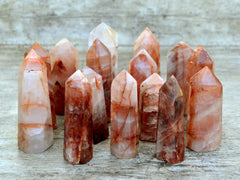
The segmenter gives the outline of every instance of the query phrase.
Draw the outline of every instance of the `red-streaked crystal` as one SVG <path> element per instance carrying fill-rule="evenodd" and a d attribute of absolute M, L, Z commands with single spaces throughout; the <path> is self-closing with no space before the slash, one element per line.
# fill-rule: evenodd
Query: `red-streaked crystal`
<path fill-rule="evenodd" d="M 146 28 L 140 35 L 137 39 L 134 44 L 134 55 L 136 55 L 141 49 L 145 49 L 153 59 L 155 62 L 157 66 L 157 71 L 160 75 L 160 45 L 158 41 L 150 30 L 149 28 Z"/>
<path fill-rule="evenodd" d="M 65 92 L 65 112 L 64 135 L 64 157 L 69 163 L 74 164 L 82 164 L 86 163 L 92 159 L 93 153 L 93 137 L 92 114 L 92 89 L 91 85 L 85 76 L 81 72 L 79 69 L 75 73 L 70 76 L 66 82 L 65 87 L 66 87 Z"/>
<path fill-rule="evenodd" d="M 139 113 L 140 121 L 140 139 L 145 141 L 156 142 L 157 128 L 158 112 L 159 92 L 160 87 L 163 85 L 164 81 L 157 73 L 154 73 L 146 79 L 141 85 L 140 90 L 140 104 L 139 102 L 140 109 L 139 107 L 140 115 Z"/>
<path fill-rule="evenodd" d="M 159 93 L 159 115 L 157 132 L 156 155 L 157 159 L 159 159 L 173 164 L 180 162 L 184 160 L 184 150 L 185 146 L 184 141 L 184 117 L 183 98 L 183 94 L 181 89 L 175 77 L 171 76 L 161 87 Z"/>
<path fill-rule="evenodd" d="M 78 68 L 78 52 L 76 48 L 65 38 L 60 41 L 51 49 L 50 54 L 51 66 L 52 76 L 53 92 L 55 104 L 55 108 L 56 114 L 63 115 L 64 113 L 65 86 L 65 82 Z"/>
<path fill-rule="evenodd" d="M 116 77 L 112 82 L 111 95 L 111 153 L 119 158 L 132 158 L 136 156 L 138 152 L 138 146 L 139 142 L 138 137 L 138 111 L 137 88 L 137 82 L 127 71 L 123 70 Z"/>
<path fill-rule="evenodd" d="M 39 153 L 44 151 L 50 147 L 53 143 L 53 131 L 51 115 L 47 75 L 47 69 L 45 64 L 42 58 L 38 55 L 34 49 L 31 49 L 22 63 L 19 69 L 18 90 L 18 148 L 27 153 Z"/>
<path fill-rule="evenodd" d="M 189 111 L 187 123 L 186 138 L 187 136 L 187 147 L 197 152 L 203 152 L 212 151 L 219 147 L 221 142 L 222 120 L 222 84 L 208 67 L 206 66 L 193 76 L 190 81 L 190 88 L 189 97 L 190 95 L 189 104 Z"/>
<path fill-rule="evenodd" d="M 92 111 L 93 131 L 93 138 L 94 144 L 96 144 L 108 138 L 109 133 L 108 128 L 108 121 L 106 113 L 105 103 L 102 103 L 105 101 L 103 87 L 102 76 L 97 73 L 90 68 L 88 67 L 86 67 L 82 69 L 82 72 L 91 84 L 92 88 Z"/>
<path fill-rule="evenodd" d="M 183 92 L 183 97 L 184 111 L 186 112 L 187 103 L 186 102 L 188 94 L 188 87 L 186 81 L 186 63 L 194 51 L 193 49 L 183 42 L 180 42 L 172 48 L 168 53 L 167 58 L 167 78 L 170 78 L 171 75 L 174 75 L 176 78 Z"/>

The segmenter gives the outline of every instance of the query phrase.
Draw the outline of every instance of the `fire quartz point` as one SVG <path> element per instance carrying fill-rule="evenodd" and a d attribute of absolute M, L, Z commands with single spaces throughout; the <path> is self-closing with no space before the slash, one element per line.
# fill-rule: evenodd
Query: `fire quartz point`
<path fill-rule="evenodd" d="M 31 49 L 26 57 L 22 63 L 19 70 L 18 88 L 18 148 L 27 153 L 39 153 L 44 151 L 50 147 L 53 143 L 53 131 L 50 106 L 48 85 L 46 65 L 40 56 L 36 52 L 34 49 Z"/>
<path fill-rule="evenodd" d="M 195 50 L 188 60 L 186 64 L 186 89 L 187 91 L 185 92 L 186 96 L 185 109 L 185 115 L 189 114 L 188 113 L 189 95 L 189 85 L 191 77 L 199 71 L 206 66 L 210 67 L 209 68 L 212 72 L 214 71 L 213 68 L 214 64 L 211 58 L 205 49 L 200 45 L 195 49 Z"/>
<path fill-rule="evenodd" d="M 93 131 L 93 138 L 94 144 L 96 144 L 108 138 L 109 133 L 108 128 L 108 120 L 107 118 L 105 104 L 102 102 L 105 102 L 104 97 L 103 84 L 101 75 L 100 75 L 94 71 L 90 68 L 88 67 L 86 67 L 82 69 L 82 72 L 91 84 L 92 90 L 92 111 Z"/>
<path fill-rule="evenodd" d="M 78 68 L 78 52 L 76 48 L 65 38 L 60 41 L 51 49 L 50 54 L 51 65 L 52 77 L 53 93 L 54 97 L 55 107 L 56 114 L 62 115 L 64 114 L 65 90 L 65 82 Z"/>
<path fill-rule="evenodd" d="M 222 120 L 222 84 L 208 67 L 206 66 L 192 77 L 190 81 L 190 92 L 189 114 L 188 116 L 186 133 L 187 147 L 197 152 L 203 152 L 212 151 L 219 147 L 221 142 Z"/>
<path fill-rule="evenodd" d="M 111 94 L 111 84 L 114 77 L 114 72 L 115 74 L 113 62 L 111 58 L 111 54 L 108 49 L 100 40 L 96 39 L 95 39 L 93 43 L 90 47 L 87 53 L 86 64 L 89 67 L 102 76 L 104 92 L 106 109 L 107 110 L 107 114 L 108 122 L 110 122 L 110 118 Z"/>
<path fill-rule="evenodd" d="M 140 91 L 140 104 L 139 102 L 140 108 L 140 139 L 144 141 L 156 142 L 157 130 L 158 111 L 159 91 L 160 87 L 164 84 L 164 80 L 156 73 L 154 73 L 149 77 L 141 84 Z"/>
<path fill-rule="evenodd" d="M 141 49 L 145 49 L 149 54 L 155 62 L 157 66 L 157 71 L 160 75 L 160 45 L 158 41 L 150 30 L 149 28 L 146 28 L 140 35 L 136 40 L 134 44 L 134 55 L 138 54 L 138 53 Z"/>
<path fill-rule="evenodd" d="M 133 58 L 129 63 L 129 73 L 134 77 L 137 82 L 137 86 L 138 98 L 140 94 L 140 86 L 143 81 L 147 78 L 154 73 L 157 73 L 157 66 L 155 62 L 145 49 L 141 49 L 138 54 L 134 57 Z"/>
<path fill-rule="evenodd" d="M 136 156 L 138 152 L 138 146 L 139 142 L 138 137 L 138 111 L 137 88 L 137 82 L 127 71 L 123 70 L 116 77 L 112 82 L 111 95 L 111 153 L 119 158 L 132 158 Z"/>
<path fill-rule="evenodd" d="M 65 83 L 66 90 L 65 93 L 66 97 L 65 98 L 65 112 L 64 135 L 64 157 L 69 163 L 74 164 L 82 164 L 86 163 L 92 159 L 93 153 L 93 138 L 92 115 L 92 90 L 91 85 L 85 76 L 80 72 L 82 71 L 78 70 L 72 75 L 71 75 Z"/>
<path fill-rule="evenodd" d="M 113 67 L 112 71 L 114 76 L 114 78 L 117 72 L 117 59 L 118 41 L 118 37 L 116 32 L 109 26 L 104 23 L 101 23 L 91 31 L 89 35 L 88 46 L 90 48 L 96 39 L 97 39 L 102 42 L 107 49 L 108 49 L 111 55 L 111 62 L 113 65 Z"/>
<path fill-rule="evenodd" d="M 183 92 L 183 98 L 184 110 L 186 113 L 187 106 L 186 102 L 188 94 L 188 87 L 186 81 L 186 63 L 194 51 L 193 49 L 183 42 L 180 42 L 172 48 L 168 53 L 167 58 L 167 79 L 170 78 L 171 75 L 174 75 L 176 78 Z"/>
<path fill-rule="evenodd" d="M 184 141 L 184 122 L 183 95 L 182 91 L 175 77 L 173 75 L 161 86 L 159 93 L 159 108 L 157 133 L 156 154 L 157 159 L 174 164 L 180 162 L 184 160 L 184 150 L 185 146 Z"/>
<path fill-rule="evenodd" d="M 35 51 L 39 57 L 40 56 L 45 63 L 46 64 L 47 72 L 48 83 L 49 95 L 51 108 L 52 124 L 54 129 L 56 129 L 57 128 L 56 119 L 55 107 L 53 93 L 53 88 L 51 78 L 51 71 L 50 56 L 48 52 L 42 48 L 42 46 L 38 43 L 36 42 L 25 52 L 24 57 L 26 57 L 27 56 L 31 49 L 35 50 Z"/>

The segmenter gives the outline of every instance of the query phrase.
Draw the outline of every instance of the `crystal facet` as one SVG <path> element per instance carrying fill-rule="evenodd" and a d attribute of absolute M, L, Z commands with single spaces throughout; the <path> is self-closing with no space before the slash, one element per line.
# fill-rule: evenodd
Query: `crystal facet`
<path fill-rule="evenodd" d="M 111 60 L 111 55 L 109 51 L 105 45 L 102 42 L 97 39 L 96 39 L 88 50 L 87 55 L 86 65 L 91 68 L 96 72 L 102 76 L 105 99 L 105 103 L 107 112 L 107 117 L 109 122 L 110 121 L 110 117 L 111 93 L 111 84 L 114 77 L 114 72 L 115 74 L 112 58 Z"/>
<path fill-rule="evenodd" d="M 65 38 L 60 41 L 51 49 L 50 54 L 52 77 L 53 90 L 55 105 L 55 110 L 57 114 L 63 115 L 64 113 L 64 108 L 65 88 L 65 82 L 78 68 L 78 52 L 76 48 L 66 39 Z"/>
<path fill-rule="evenodd" d="M 53 144 L 53 131 L 50 106 L 48 85 L 46 65 L 40 56 L 36 52 L 34 49 L 31 49 L 26 57 L 22 63 L 19 70 L 19 77 L 18 84 L 19 82 L 18 99 L 18 148 L 27 153 L 36 153 L 43 152 Z"/>
<path fill-rule="evenodd" d="M 65 112 L 64 135 L 64 156 L 67 161 L 72 164 L 82 164 L 86 163 L 92 159 L 93 153 L 93 137 L 92 114 L 92 90 L 91 85 L 85 76 L 80 72 L 82 71 L 78 70 L 68 78 L 65 85 L 66 89 L 65 100 Z"/>
<path fill-rule="evenodd" d="M 146 79 L 141 85 L 140 90 L 140 104 L 139 102 L 140 110 L 140 139 L 146 141 L 156 142 L 157 128 L 158 111 L 159 91 L 160 87 L 163 85 L 164 81 L 157 73 L 154 73 Z"/>
<path fill-rule="evenodd" d="M 189 103 L 189 113 L 187 123 L 186 138 L 187 136 L 187 147 L 195 151 L 200 152 L 214 151 L 221 143 L 222 119 L 222 84 L 208 67 L 206 66 L 193 76 L 190 81 L 190 90 L 189 94 L 190 98 Z"/>
<path fill-rule="evenodd" d="M 105 105 L 103 102 L 105 101 L 104 97 L 103 84 L 101 75 L 100 75 L 94 71 L 90 68 L 88 67 L 86 67 L 82 69 L 82 72 L 91 84 L 92 88 L 92 111 L 93 131 L 93 138 L 94 144 L 96 144 L 108 138 L 109 133 L 108 130 L 108 122 L 107 118 Z"/>
<path fill-rule="evenodd" d="M 186 85 L 186 89 L 187 91 L 185 92 L 186 96 L 185 116 L 186 115 L 188 114 L 189 94 L 189 84 L 191 77 L 195 74 L 200 70 L 206 66 L 208 66 L 213 72 L 213 62 L 211 58 L 208 54 L 206 50 L 200 45 L 195 49 L 195 50 L 189 59 L 186 64 L 186 80 L 187 78 Z"/>
<path fill-rule="evenodd" d="M 138 137 L 138 111 L 137 88 L 137 82 L 127 71 L 123 70 L 116 77 L 112 82 L 111 95 L 111 153 L 119 158 L 132 158 L 136 156 L 138 152 L 138 146 L 139 142 Z"/>
<path fill-rule="evenodd" d="M 112 71 L 113 71 L 114 78 L 115 77 L 117 70 L 117 56 L 118 44 L 118 40 L 117 33 L 109 26 L 104 23 L 101 23 L 95 28 L 91 31 L 89 35 L 88 46 L 90 48 L 95 40 L 97 39 L 101 41 L 107 48 L 109 51 L 111 55 L 111 62 L 113 63 L 113 67 L 114 67 Z"/>
<path fill-rule="evenodd" d="M 186 102 L 188 94 L 186 93 L 188 93 L 186 81 L 186 63 L 194 51 L 193 49 L 183 42 L 180 42 L 175 46 L 168 52 L 167 59 L 167 78 L 170 78 L 171 75 L 174 75 L 176 78 L 183 92 L 183 99 L 184 109 L 186 113 L 187 105 Z"/>
<path fill-rule="evenodd" d="M 134 77 L 137 82 L 138 92 L 138 98 L 139 96 L 140 90 L 140 86 L 143 81 L 147 78 L 154 73 L 157 73 L 157 67 L 155 62 L 145 49 L 141 49 L 138 54 L 129 62 L 129 73 Z"/>
<path fill-rule="evenodd" d="M 56 119 L 55 107 L 53 93 L 53 87 L 51 79 L 51 71 L 50 56 L 48 52 L 43 49 L 41 45 L 36 42 L 25 52 L 24 57 L 26 57 L 32 48 L 33 49 L 34 49 L 37 54 L 42 58 L 46 65 L 47 69 L 48 87 L 49 91 L 49 95 L 51 108 L 52 124 L 54 129 L 56 129 L 57 128 Z"/>
<path fill-rule="evenodd" d="M 134 55 L 136 55 L 141 49 L 145 49 L 153 59 L 155 62 L 157 66 L 157 71 L 160 75 L 160 46 L 158 41 L 152 33 L 149 28 L 146 28 L 140 35 L 137 39 L 134 44 Z"/>
<path fill-rule="evenodd" d="M 159 115 L 157 132 L 156 155 L 158 159 L 171 163 L 176 163 L 180 162 L 184 160 L 184 147 L 185 149 L 184 140 L 184 121 L 183 94 L 181 89 L 175 77 L 172 75 L 160 89 L 159 94 Z"/>

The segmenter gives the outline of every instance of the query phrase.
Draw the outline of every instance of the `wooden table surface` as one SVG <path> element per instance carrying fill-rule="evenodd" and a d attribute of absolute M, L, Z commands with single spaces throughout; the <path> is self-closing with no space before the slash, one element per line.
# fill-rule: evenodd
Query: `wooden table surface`
<path fill-rule="evenodd" d="M 53 1 L 27 1 L 1 0 L 0 5 L 0 73 L 0 179 L 38 179 L 42 178 L 51 179 L 67 179 L 72 178 L 81 179 L 193 179 L 240 179 L 240 76 L 240 36 L 239 31 L 240 19 L 239 0 L 227 1 L 222 0 L 210 2 L 206 0 L 188 1 L 189 0 L 164 2 L 155 1 L 118 1 L 104 0 L 101 5 L 97 0 L 89 2 L 85 0 L 68 2 L 63 0 Z M 215 71 L 217 76 L 223 84 L 223 106 L 222 139 L 221 145 L 216 151 L 205 153 L 196 153 L 186 148 L 185 159 L 182 163 L 172 165 L 155 159 L 155 143 L 140 142 L 138 157 L 131 159 L 118 159 L 110 153 L 110 143 L 109 139 L 94 146 L 93 160 L 84 165 L 70 165 L 63 159 L 63 116 L 57 116 L 58 129 L 54 131 L 54 145 L 44 152 L 39 154 L 25 154 L 17 148 L 17 95 L 18 89 L 17 85 L 18 69 L 27 48 L 36 40 L 48 50 L 63 37 L 69 38 L 79 51 L 79 68 L 84 68 L 87 49 L 87 40 L 89 31 L 101 21 L 105 21 L 117 31 L 119 35 L 118 70 L 127 69 L 128 63 L 133 55 L 133 43 L 141 31 L 148 25 L 161 43 L 161 67 L 162 77 L 166 80 L 166 59 L 167 51 L 176 43 L 181 40 L 189 44 L 194 48 L 199 44 L 203 45 L 208 51 L 215 63 Z"/>

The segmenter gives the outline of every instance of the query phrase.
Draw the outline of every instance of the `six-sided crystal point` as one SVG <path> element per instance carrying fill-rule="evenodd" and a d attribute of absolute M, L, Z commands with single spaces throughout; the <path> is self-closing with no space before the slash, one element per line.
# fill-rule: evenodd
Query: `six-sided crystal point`
<path fill-rule="evenodd" d="M 184 150 L 185 146 L 184 141 L 184 117 L 183 98 L 183 94 L 181 89 L 175 77 L 172 75 L 162 86 L 159 91 L 159 103 L 158 126 L 157 131 L 156 154 L 156 158 L 171 163 L 176 163 L 180 162 L 184 160 Z"/>
<path fill-rule="evenodd" d="M 40 44 L 36 42 L 25 52 L 24 57 L 26 57 L 31 50 L 31 49 L 35 50 L 36 53 L 42 58 L 46 65 L 47 69 L 48 86 L 49 90 L 49 95 L 51 108 L 52 124 L 54 129 L 56 129 L 57 128 L 56 119 L 55 107 L 53 93 L 53 87 L 51 79 L 51 71 L 50 56 L 48 52 L 44 50 Z"/>
<path fill-rule="evenodd" d="M 183 92 L 183 99 L 184 109 L 186 113 L 187 106 L 187 102 L 186 104 L 188 93 L 188 89 L 186 77 L 186 63 L 194 51 L 193 49 L 183 42 L 180 42 L 176 45 L 168 52 L 167 57 L 167 78 L 169 78 L 173 75 L 175 76 Z"/>
<path fill-rule="evenodd" d="M 111 58 L 111 55 L 108 49 L 100 40 L 96 39 L 95 39 L 93 43 L 90 47 L 87 53 L 86 65 L 102 76 L 105 99 L 105 103 L 107 112 L 107 117 L 109 122 L 110 120 L 110 115 L 111 89 L 111 84 L 115 73 L 114 66 L 113 62 Z"/>
<path fill-rule="evenodd" d="M 119 158 L 132 158 L 136 156 L 138 152 L 138 146 L 139 142 L 138 137 L 138 110 L 137 87 L 137 82 L 127 71 L 123 70 L 116 77 L 112 82 L 111 95 L 111 153 Z"/>
<path fill-rule="evenodd" d="M 36 52 L 34 49 L 31 49 L 26 57 L 22 63 L 19 70 L 18 89 L 18 148 L 27 153 L 36 153 L 43 152 L 53 144 L 53 131 L 51 115 L 51 110 L 50 106 L 48 85 L 46 65 L 40 56 Z"/>
<path fill-rule="evenodd" d="M 141 84 L 140 91 L 140 101 L 139 106 L 140 106 L 139 110 L 140 112 L 139 116 L 140 120 L 140 139 L 146 141 L 156 142 L 157 129 L 158 111 L 159 91 L 160 87 L 163 85 L 164 81 L 157 73 L 154 73 L 149 77 Z"/>
<path fill-rule="evenodd" d="M 149 28 L 146 28 L 140 35 L 136 40 L 134 44 L 134 55 L 136 55 L 140 50 L 145 49 L 153 59 L 155 62 L 157 66 L 157 71 L 160 75 L 160 45 L 158 41 L 150 30 Z"/>
<path fill-rule="evenodd" d="M 87 78 L 90 83 L 92 87 L 92 111 L 93 131 L 93 138 L 94 144 L 96 144 L 108 138 L 109 133 L 108 130 L 108 121 L 106 113 L 105 102 L 103 87 L 102 76 L 97 73 L 90 68 L 88 67 L 86 67 L 82 69 L 82 72 L 86 78 Z"/>
<path fill-rule="evenodd" d="M 65 96 L 65 112 L 64 135 L 64 156 L 67 161 L 72 164 L 82 164 L 86 163 L 92 159 L 93 153 L 93 138 L 92 115 L 92 89 L 91 85 L 85 76 L 81 72 L 79 69 L 74 74 L 69 77 L 65 84 L 66 89 Z"/>
<path fill-rule="evenodd" d="M 189 107 L 189 111 L 187 123 L 186 138 L 187 136 L 187 147 L 195 151 L 199 152 L 203 152 L 212 151 L 219 147 L 221 142 L 222 120 L 222 84 L 208 67 L 206 66 L 193 76 L 190 81 L 190 90 L 189 97 L 190 95 Z"/>
<path fill-rule="evenodd" d="M 157 66 L 155 62 L 145 49 L 141 49 L 138 54 L 134 57 L 133 58 L 129 63 L 129 68 L 128 70 L 130 74 L 134 77 L 137 82 L 138 92 L 138 97 L 140 93 L 140 86 L 143 81 L 147 78 L 154 73 L 157 73 Z"/>
<path fill-rule="evenodd" d="M 65 82 L 78 68 L 78 52 L 76 48 L 65 38 L 60 41 L 51 49 L 50 54 L 51 63 L 52 77 L 53 89 L 55 105 L 55 110 L 57 114 L 63 115 L 64 113 L 64 108 L 65 88 Z"/>
<path fill-rule="evenodd" d="M 109 26 L 104 23 L 101 23 L 95 28 L 91 31 L 89 35 L 88 46 L 90 48 L 96 39 L 97 39 L 103 43 L 107 48 L 109 51 L 111 55 L 111 61 L 113 65 L 113 74 L 115 78 L 115 76 L 117 72 L 117 56 L 118 44 L 118 40 L 117 33 Z"/>

